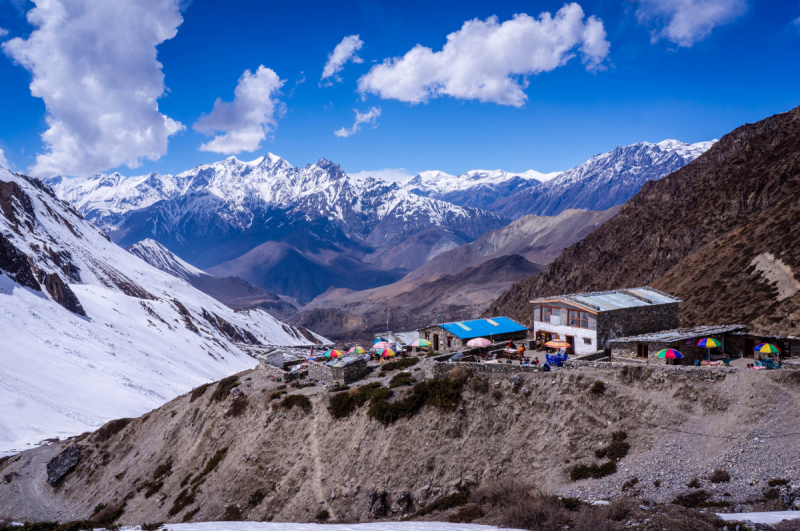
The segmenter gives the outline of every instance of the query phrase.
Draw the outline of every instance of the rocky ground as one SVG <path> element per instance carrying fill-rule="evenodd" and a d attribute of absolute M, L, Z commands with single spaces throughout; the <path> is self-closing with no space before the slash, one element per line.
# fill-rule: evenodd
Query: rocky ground
<path fill-rule="evenodd" d="M 680 495 L 707 491 L 706 511 L 783 509 L 793 505 L 799 481 L 800 422 L 795 413 L 800 400 L 800 371 L 722 370 L 711 380 L 714 369 L 623 367 L 602 368 L 598 365 L 544 373 L 524 373 L 517 384 L 500 374 L 474 376 L 465 382 L 457 410 L 444 412 L 426 405 L 417 415 L 385 425 L 368 416 L 368 403 L 344 418 L 334 418 L 328 409 L 332 393 L 320 382 L 304 388 L 280 388 L 283 383 L 270 381 L 257 370 L 240 374 L 233 395 L 228 387 L 212 385 L 200 396 L 185 395 L 144 416 L 98 432 L 23 453 L 0 464 L 0 516 L 16 521 L 88 519 L 100 503 L 122 509 L 119 524 L 216 520 L 235 514 L 240 519 L 309 522 L 324 508 L 333 521 L 366 521 L 410 515 L 443 497 L 503 480 L 514 480 L 548 493 L 596 500 L 633 496 L 633 513 L 642 523 L 650 514 L 684 510 L 671 503 Z M 625 432 L 630 453 L 618 459 L 616 473 L 597 479 L 570 480 L 570 470 L 577 464 L 602 464 L 595 451 L 608 445 L 617 432 Z M 47 482 L 46 463 L 73 442 L 82 454 L 79 464 L 52 488 Z M 281 390 L 310 399 L 308 408 L 281 406 Z M 362 383 L 379 382 L 386 386 L 397 371 L 382 375 L 377 369 Z M 719 467 L 730 473 L 729 482 L 711 483 L 708 477 Z M 427 360 L 409 370 L 418 381 L 425 377 Z M 396 388 L 393 400 L 409 395 L 411 388 Z M 769 480 L 787 479 L 771 493 Z M 594 393 L 598 381 L 604 383 L 604 392 Z M 447 518 L 449 513 L 435 513 L 430 518 Z M 686 486 L 697 477 L 694 489 Z"/>

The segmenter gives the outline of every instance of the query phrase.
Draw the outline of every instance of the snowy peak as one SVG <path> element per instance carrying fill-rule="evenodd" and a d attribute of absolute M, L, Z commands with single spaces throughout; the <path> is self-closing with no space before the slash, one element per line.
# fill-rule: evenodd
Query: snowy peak
<path fill-rule="evenodd" d="M 190 282 L 198 277 L 208 276 L 208 274 L 180 259 L 161 244 L 151 239 L 146 239 L 129 246 L 127 251 L 143 260 L 149 264 L 163 271 Z"/>

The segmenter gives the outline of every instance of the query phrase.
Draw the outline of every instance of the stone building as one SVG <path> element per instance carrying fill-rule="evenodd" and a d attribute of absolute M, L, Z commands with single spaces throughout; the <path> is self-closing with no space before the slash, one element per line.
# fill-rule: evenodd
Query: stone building
<path fill-rule="evenodd" d="M 546 341 L 557 339 L 568 342 L 573 346 L 565 351 L 569 354 L 591 354 L 601 350 L 609 349 L 609 341 L 615 338 L 655 332 L 677 328 L 679 324 L 679 299 L 650 287 L 641 287 L 600 292 L 570 294 L 538 299 L 530 301 L 534 306 L 533 332 L 536 337 Z"/>
<path fill-rule="evenodd" d="M 528 335 L 528 328 L 507 317 L 494 317 L 490 319 L 481 319 L 446 323 L 434 325 L 419 330 L 419 338 L 431 341 L 433 350 L 440 352 L 453 352 L 467 348 L 467 342 L 472 339 L 479 338 L 485 338 L 495 342 L 505 342 L 509 340 L 517 341 L 526 339 Z"/>
<path fill-rule="evenodd" d="M 788 336 L 768 335 L 752 333 L 745 330 L 737 330 L 725 335 L 725 353 L 730 356 L 735 357 L 741 357 L 754 358 L 754 347 L 759 344 L 764 343 L 770 343 L 781 349 L 781 358 L 800 357 L 800 337 L 794 336 Z"/>
<path fill-rule="evenodd" d="M 307 368 L 309 377 L 314 380 L 332 383 L 348 384 L 359 380 L 365 376 L 368 372 L 367 362 L 365 357 L 361 356 L 347 356 L 324 362 L 309 361 Z"/>
<path fill-rule="evenodd" d="M 730 334 L 742 331 L 746 328 L 742 325 L 725 325 L 721 326 L 703 326 L 692 328 L 676 329 L 634 336 L 617 338 L 609 340 L 612 355 L 618 357 L 648 359 L 652 362 L 666 363 L 666 360 L 655 358 L 656 354 L 663 349 L 674 349 L 681 353 L 684 357 L 671 363 L 682 365 L 693 364 L 695 360 L 703 360 L 709 355 L 731 354 L 732 347 Z M 722 344 L 719 348 L 709 349 L 697 347 L 698 341 L 704 338 L 714 338 Z"/>

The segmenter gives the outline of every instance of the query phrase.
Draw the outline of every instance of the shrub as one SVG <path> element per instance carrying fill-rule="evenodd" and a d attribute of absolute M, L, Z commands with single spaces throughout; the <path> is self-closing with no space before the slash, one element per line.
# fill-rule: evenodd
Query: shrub
<path fill-rule="evenodd" d="M 299 383 L 301 382 L 292 382 L 291 387 L 298 389 L 317 386 L 314 382 Z"/>
<path fill-rule="evenodd" d="M 255 507 L 259 505 L 263 500 L 267 494 L 263 490 L 259 489 L 251 493 L 248 503 L 248 507 Z"/>
<path fill-rule="evenodd" d="M 330 518 L 330 514 L 329 513 L 326 509 L 321 509 L 315 516 L 315 520 L 322 521 L 326 521 Z"/>
<path fill-rule="evenodd" d="M 104 526 L 108 526 L 121 517 L 124 512 L 126 506 L 126 502 L 124 502 L 120 505 L 115 507 L 113 506 L 108 506 L 96 513 L 90 518 L 90 521 Z"/>
<path fill-rule="evenodd" d="M 654 482 L 654 487 L 659 488 L 661 485 L 661 481 L 660 479 L 656 479 Z"/>
<path fill-rule="evenodd" d="M 98 442 L 107 440 L 125 428 L 134 419 L 128 418 L 123 418 L 114 420 L 107 423 L 96 431 L 95 438 Z"/>
<path fill-rule="evenodd" d="M 783 479 L 775 478 L 773 479 L 772 479 L 767 482 L 770 487 L 776 487 L 786 485 L 789 483 L 789 479 Z"/>
<path fill-rule="evenodd" d="M 287 394 L 287 391 L 283 390 L 276 390 L 269 393 L 267 400 L 269 401 L 279 399 L 282 395 Z"/>
<path fill-rule="evenodd" d="M 361 386 L 348 392 L 342 392 L 332 396 L 330 400 L 329 411 L 334 418 L 340 418 L 345 417 L 358 407 L 362 406 L 376 394 L 383 393 L 388 397 L 391 393 L 388 389 L 382 388 L 381 383 L 375 382 L 373 383 Z"/>
<path fill-rule="evenodd" d="M 593 478 L 597 479 L 616 473 L 617 469 L 616 462 L 610 460 L 600 465 L 594 464 L 590 465 L 578 464 L 571 468 L 569 474 L 571 481 L 577 481 L 583 479 Z"/>
<path fill-rule="evenodd" d="M 442 411 L 452 411 L 456 409 L 460 400 L 463 381 L 448 378 L 429 380 L 418 383 L 412 388 L 412 392 L 406 397 L 393 403 L 387 401 L 388 396 L 373 396 L 368 411 L 369 416 L 387 425 L 401 418 L 411 418 L 425 405 L 433 406 Z"/>
<path fill-rule="evenodd" d="M 412 385 L 417 382 L 412 376 L 410 372 L 400 372 L 393 377 L 390 382 L 389 388 L 392 389 L 402 386 Z"/>
<path fill-rule="evenodd" d="M 328 390 L 330 392 L 339 392 L 346 391 L 350 389 L 350 387 L 346 385 L 339 385 L 334 387 L 333 387 Z"/>
<path fill-rule="evenodd" d="M 597 458 L 607 458 L 614 461 L 618 461 L 626 456 L 630 449 L 630 444 L 624 441 L 619 440 L 615 440 L 606 447 L 596 450 L 595 454 Z"/>
<path fill-rule="evenodd" d="M 190 397 L 190 403 L 195 401 L 198 398 L 202 396 L 211 384 L 210 383 L 206 383 L 192 390 Z"/>
<path fill-rule="evenodd" d="M 498 401 L 502 399 L 503 395 L 500 389 L 499 388 L 495 388 L 491 391 L 491 395 L 493 399 L 498 400 Z"/>
<path fill-rule="evenodd" d="M 168 512 L 168 515 L 171 517 L 176 515 L 186 507 L 195 501 L 194 495 L 195 493 L 193 489 L 183 489 L 178 495 L 174 501 L 172 506 Z"/>
<path fill-rule="evenodd" d="M 212 401 L 221 402 L 229 396 L 230 392 L 238 383 L 238 376 L 234 375 L 220 380 L 210 398 L 210 402 Z"/>
<path fill-rule="evenodd" d="M 448 517 L 448 521 L 452 523 L 469 523 L 476 519 L 483 517 L 484 513 L 480 507 L 476 505 L 470 505 L 460 509 L 458 512 Z"/>
<path fill-rule="evenodd" d="M 591 394 L 600 395 L 604 393 L 606 389 L 606 386 L 604 382 L 598 380 L 594 382 L 594 383 L 590 389 Z"/>
<path fill-rule="evenodd" d="M 237 417 L 242 415 L 246 410 L 248 403 L 247 397 L 244 393 L 240 393 L 232 402 L 225 416 L 230 417 Z"/>
<path fill-rule="evenodd" d="M 159 529 L 164 526 L 164 522 L 155 522 L 153 523 L 145 523 L 141 525 L 141 530 L 144 531 L 155 531 Z"/>
<path fill-rule="evenodd" d="M 687 482 L 687 487 L 692 488 L 700 488 L 701 484 L 698 478 L 694 477 L 688 484 Z"/>
<path fill-rule="evenodd" d="M 220 521 L 239 521 L 243 519 L 243 516 L 240 509 L 235 505 L 228 505 L 225 509 Z"/>
<path fill-rule="evenodd" d="M 225 447 L 216 452 L 209 460 L 201 473 L 197 476 L 196 476 L 191 484 L 196 486 L 209 474 L 214 471 L 225 456 L 229 448 Z"/>
<path fill-rule="evenodd" d="M 281 405 L 283 408 L 290 409 L 295 406 L 297 406 L 305 411 L 309 411 L 312 408 L 310 400 L 307 396 L 303 395 L 286 395 L 281 402 Z"/>
<path fill-rule="evenodd" d="M 585 505 L 585 502 L 579 498 L 571 497 L 561 497 L 560 500 L 565 509 L 572 511 L 576 511 L 581 507 Z"/>
<path fill-rule="evenodd" d="M 720 468 L 714 470 L 712 474 L 709 476 L 709 480 L 713 483 L 729 482 L 731 478 L 728 472 Z"/>
<path fill-rule="evenodd" d="M 468 491 L 462 491 L 450 495 L 441 497 L 428 505 L 409 516 L 403 518 L 402 520 L 409 520 L 425 516 L 435 511 L 445 510 L 464 505 L 468 503 L 470 495 Z"/>
<path fill-rule="evenodd" d="M 779 498 L 780 494 L 780 492 L 778 488 L 773 487 L 764 491 L 763 495 L 764 499 L 769 500 L 774 500 Z"/>
<path fill-rule="evenodd" d="M 633 477 L 622 485 L 621 490 L 624 492 L 634 487 L 639 481 L 638 477 Z"/>
<path fill-rule="evenodd" d="M 704 490 L 692 491 L 694 492 L 683 493 L 677 496 L 672 503 L 678 505 L 688 508 L 695 508 L 707 501 L 710 496 L 711 495 Z"/>
<path fill-rule="evenodd" d="M 181 522 L 185 523 L 188 522 L 200 511 L 201 507 L 199 506 L 198 506 L 184 514 L 183 518 L 182 518 Z"/>

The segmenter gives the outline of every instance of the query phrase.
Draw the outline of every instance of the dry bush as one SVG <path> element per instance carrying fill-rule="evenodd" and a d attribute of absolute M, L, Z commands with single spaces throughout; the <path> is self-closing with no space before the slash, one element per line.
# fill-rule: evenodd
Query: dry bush
<path fill-rule="evenodd" d="M 597 380 L 597 382 L 596 380 L 592 386 L 591 385 L 590 391 L 592 394 L 599 395 L 604 393 L 606 389 L 605 383 L 601 381 Z"/>
<path fill-rule="evenodd" d="M 610 519 L 608 506 L 582 506 L 570 519 L 571 524 L 570 531 L 612 531 L 614 527 Z"/>
<path fill-rule="evenodd" d="M 687 487 L 692 488 L 700 488 L 701 484 L 698 478 L 694 477 L 696 478 L 692 478 L 687 484 Z"/>
<path fill-rule="evenodd" d="M 107 440 L 125 428 L 134 419 L 128 418 L 123 418 L 119 419 L 113 420 L 104 425 L 96 431 L 95 438 L 98 442 Z"/>
<path fill-rule="evenodd" d="M 295 406 L 300 408 L 307 412 L 310 411 L 312 406 L 310 400 L 307 396 L 303 395 L 287 395 L 280 403 L 283 408 L 290 409 Z"/>
<path fill-rule="evenodd" d="M 248 403 L 247 397 L 244 393 L 240 393 L 235 400 L 233 400 L 228 411 L 226 412 L 225 416 L 230 417 L 237 417 L 243 414 L 246 410 Z"/>
<path fill-rule="evenodd" d="M 485 515 L 479 505 L 470 505 L 460 509 L 458 512 L 448 517 L 448 521 L 452 523 L 469 523 L 476 519 L 480 518 Z"/>
<path fill-rule="evenodd" d="M 785 485 L 789 484 L 790 480 L 783 478 L 775 478 L 773 479 L 772 479 L 767 482 L 770 487 L 776 487 Z"/>
<path fill-rule="evenodd" d="M 479 393 L 484 394 L 488 392 L 490 387 L 488 380 L 484 378 L 478 377 L 473 377 L 470 382 L 470 386 L 474 391 Z"/>
<path fill-rule="evenodd" d="M 231 390 L 238 385 L 238 376 L 234 375 L 220 380 L 210 398 L 210 401 L 220 402 L 227 398 Z"/>
<path fill-rule="evenodd" d="M 719 468 L 714 470 L 712 474 L 709 476 L 709 480 L 713 483 L 718 483 L 729 482 L 731 478 L 728 472 Z"/>

